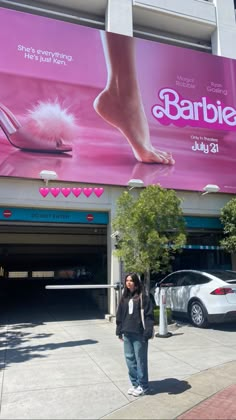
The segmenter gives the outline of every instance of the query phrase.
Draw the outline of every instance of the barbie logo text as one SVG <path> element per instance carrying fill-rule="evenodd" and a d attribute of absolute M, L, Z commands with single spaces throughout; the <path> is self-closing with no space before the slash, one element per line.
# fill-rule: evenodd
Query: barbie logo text
<path fill-rule="evenodd" d="M 236 125 L 236 109 L 230 106 L 224 106 L 219 99 L 215 104 L 211 103 L 206 97 L 202 97 L 199 101 L 193 101 L 180 97 L 178 93 L 174 89 L 168 88 L 162 88 L 159 93 L 159 97 L 163 104 L 164 105 L 155 104 L 152 108 L 152 114 L 161 124 L 166 125 L 173 123 L 178 126 L 184 126 L 188 125 L 198 127 L 232 130 Z"/>

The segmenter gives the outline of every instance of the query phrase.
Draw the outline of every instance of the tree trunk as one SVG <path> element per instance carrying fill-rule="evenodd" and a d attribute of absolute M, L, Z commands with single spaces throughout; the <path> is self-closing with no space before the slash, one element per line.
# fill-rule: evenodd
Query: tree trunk
<path fill-rule="evenodd" d="M 144 290 L 147 295 L 149 295 L 150 291 L 150 270 L 147 270 L 144 274 Z"/>

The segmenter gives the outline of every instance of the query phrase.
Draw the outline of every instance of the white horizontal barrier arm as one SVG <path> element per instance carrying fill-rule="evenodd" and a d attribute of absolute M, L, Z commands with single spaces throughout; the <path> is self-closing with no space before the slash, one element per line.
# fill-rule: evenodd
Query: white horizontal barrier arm
<path fill-rule="evenodd" d="M 117 288 L 117 284 L 110 285 L 106 284 L 101 284 L 97 285 L 46 285 L 45 288 L 48 289 L 102 289 L 102 288 L 106 289 L 113 288 Z"/>

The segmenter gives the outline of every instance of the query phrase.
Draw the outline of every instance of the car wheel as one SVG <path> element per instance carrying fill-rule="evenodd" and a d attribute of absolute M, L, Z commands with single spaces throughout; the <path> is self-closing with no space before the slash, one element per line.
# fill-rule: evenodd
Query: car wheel
<path fill-rule="evenodd" d="M 198 301 L 194 301 L 191 303 L 190 310 L 190 318 L 194 326 L 201 328 L 203 328 L 207 326 L 208 324 L 207 316 L 207 312 L 203 305 L 203 304 Z"/>

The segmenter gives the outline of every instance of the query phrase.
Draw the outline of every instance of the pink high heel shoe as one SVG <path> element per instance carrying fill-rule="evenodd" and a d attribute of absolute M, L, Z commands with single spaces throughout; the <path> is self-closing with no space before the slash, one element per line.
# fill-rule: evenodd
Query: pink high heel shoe
<path fill-rule="evenodd" d="M 53 153 L 62 153 L 72 151 L 72 145 L 65 142 L 75 137 L 76 129 L 75 119 L 73 115 L 68 113 L 67 110 L 61 108 L 59 103 L 56 101 L 54 102 L 40 102 L 30 111 L 26 117 L 25 123 L 22 125 L 8 108 L 0 103 L 0 126 L 2 129 L 11 145 L 19 149 L 31 151 Z"/>

